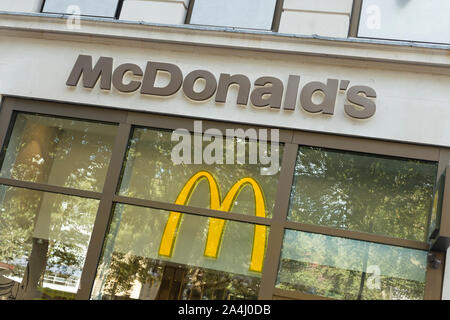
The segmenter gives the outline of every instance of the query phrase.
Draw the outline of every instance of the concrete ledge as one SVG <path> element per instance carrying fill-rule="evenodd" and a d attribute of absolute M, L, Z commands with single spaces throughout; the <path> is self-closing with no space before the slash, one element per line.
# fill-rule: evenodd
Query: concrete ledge
<path fill-rule="evenodd" d="M 241 30 L 233 28 L 227 28 L 184 25 L 169 25 L 97 18 L 81 17 L 81 29 L 69 29 L 66 24 L 68 16 L 64 15 L 32 14 L 0 12 L 0 30 L 4 35 L 8 31 L 32 32 L 34 37 L 43 37 L 52 34 L 66 39 L 70 36 L 74 37 L 77 41 L 92 42 L 96 39 L 117 39 L 150 42 L 157 42 L 223 48 L 230 48 L 244 50 L 253 50 L 267 52 L 296 54 L 367 61 L 386 62 L 418 66 L 437 67 L 441 73 L 450 74 L 450 45 L 443 45 L 398 41 L 390 41 L 355 38 L 338 38 L 277 33 L 266 31 Z"/>

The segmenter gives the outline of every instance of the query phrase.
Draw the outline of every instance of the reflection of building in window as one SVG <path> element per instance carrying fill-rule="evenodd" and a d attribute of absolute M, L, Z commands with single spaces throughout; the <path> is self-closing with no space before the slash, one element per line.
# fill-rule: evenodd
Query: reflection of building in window
<path fill-rule="evenodd" d="M 102 299 L 107 300 L 139 299 L 144 300 L 210 300 L 257 299 L 259 287 L 259 278 L 233 274 L 205 268 L 185 265 L 128 255 L 114 254 L 103 291 Z"/>

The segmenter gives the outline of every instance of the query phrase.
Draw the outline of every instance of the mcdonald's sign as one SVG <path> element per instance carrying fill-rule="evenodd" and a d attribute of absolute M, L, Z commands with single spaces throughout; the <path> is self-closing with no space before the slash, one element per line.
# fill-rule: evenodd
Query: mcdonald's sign
<path fill-rule="evenodd" d="M 212 174 L 206 171 L 199 171 L 190 178 L 184 186 L 178 195 L 175 204 L 184 205 L 188 204 L 192 194 L 201 180 L 206 180 L 209 186 L 210 194 L 210 208 L 214 210 L 227 211 L 231 211 L 235 201 L 242 189 L 247 186 L 252 187 L 255 203 L 255 215 L 261 217 L 266 217 L 264 195 L 262 190 L 257 181 L 250 177 L 246 177 L 241 179 L 234 184 L 222 200 L 219 186 L 216 180 Z M 182 213 L 171 211 L 161 239 L 159 250 L 159 255 L 168 257 L 172 256 L 175 242 L 180 225 Z M 209 218 L 209 224 L 205 248 L 204 252 L 204 256 L 211 258 L 217 258 L 224 231 L 225 220 L 216 218 Z M 255 272 L 262 272 L 265 248 L 266 244 L 266 234 L 267 226 L 255 225 L 254 229 L 252 251 L 249 270 Z"/>

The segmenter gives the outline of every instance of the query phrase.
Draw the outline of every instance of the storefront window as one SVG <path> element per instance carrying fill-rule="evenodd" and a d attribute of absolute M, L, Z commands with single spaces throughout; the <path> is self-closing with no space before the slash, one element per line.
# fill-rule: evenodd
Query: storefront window
<path fill-rule="evenodd" d="M 278 181 L 282 152 L 282 146 L 276 146 L 278 154 L 271 164 L 263 164 L 259 162 L 251 163 L 254 153 L 259 153 L 262 146 L 261 142 L 244 140 L 237 138 L 224 138 L 223 146 L 223 159 L 222 164 L 213 163 L 208 165 L 204 160 L 195 164 L 194 155 L 198 150 L 202 153 L 210 142 L 205 142 L 195 145 L 192 137 L 191 155 L 192 163 L 175 164 L 172 158 L 172 153 L 179 140 L 171 141 L 171 131 L 137 128 L 134 132 L 130 143 L 122 178 L 119 194 L 123 196 L 133 197 L 225 211 L 235 212 L 263 217 L 271 217 L 274 205 Z M 231 164 L 226 163 L 227 148 L 233 150 L 234 157 Z M 239 164 L 239 151 L 244 154 L 245 160 Z M 269 154 L 273 149 L 269 142 L 266 146 Z"/>
<path fill-rule="evenodd" d="M 260 280 L 263 265 L 268 232 L 269 227 L 243 223 L 126 205 L 116 205 L 110 229 L 107 236 L 92 295 L 93 299 L 244 299 L 257 299 Z"/>
<path fill-rule="evenodd" d="M 96 214 L 99 201 L 95 200 L 12 187 L 0 186 L 0 281 L 1 287 L 0 298 L 17 299 L 74 299 L 77 291 Z"/>
<path fill-rule="evenodd" d="M 405 248 L 309 233 L 291 230 L 286 230 L 284 239 L 281 259 L 276 287 L 282 289 L 339 299 L 366 299 L 370 300 L 379 299 L 387 300 L 406 299 L 423 299 L 425 284 L 425 276 L 427 264 L 427 252 L 413 249 Z"/>
<path fill-rule="evenodd" d="M 354 231 L 365 232 L 399 238 L 421 241 L 425 241 L 426 237 L 428 218 L 432 203 L 432 197 L 437 171 L 437 163 L 424 161 L 395 158 L 309 147 L 300 147 L 295 170 L 294 184 L 292 189 L 289 216 L 289 220 L 302 223 L 318 225 Z"/>
<path fill-rule="evenodd" d="M 84 106 L 74 112 L 58 104 L 18 101 L 12 103 L 6 98 L 1 113 L 9 116 L 10 128 L 2 131 L 3 146 L 0 173 L 0 299 L 20 299 L 171 300 L 251 299 L 279 297 L 302 298 L 313 295 L 338 299 L 424 299 L 439 298 L 441 281 L 444 257 L 438 253 L 428 256 L 426 236 L 439 230 L 440 208 L 444 193 L 442 181 L 436 188 L 437 162 L 297 145 L 283 133 L 284 144 L 279 144 L 276 134 L 261 131 L 253 138 L 236 134 L 237 127 L 233 126 L 221 136 L 210 121 L 202 131 L 194 120 L 194 132 L 142 127 L 155 125 L 155 116 L 143 114 L 137 123 L 124 112 L 108 113 L 109 121 L 118 121 L 116 125 L 72 118 L 84 113 L 90 119 L 100 119 L 96 109 Z M 414 156 L 424 153 L 424 159 L 435 159 L 427 153 L 431 150 L 438 157 L 440 148 L 414 146 Z M 164 127 L 177 123 L 192 129 L 192 120 L 172 119 Z M 410 152 L 412 145 L 398 152 L 402 157 Z M 37 115 L 33 112 L 55 113 L 60 116 Z M 269 231 L 278 229 L 270 235 L 274 241 L 268 244 Z M 270 282 L 278 271 L 276 285 Z M 367 152 L 373 152 L 368 139 Z M 181 141 L 189 143 L 180 149 Z"/>
<path fill-rule="evenodd" d="M 102 191 L 112 151 L 112 147 L 118 126 L 99 123 L 19 113 L 16 118 L 9 142 L 4 157 L 0 173 L 1 177 L 25 181 L 48 184 L 65 187 L 100 192 Z"/>

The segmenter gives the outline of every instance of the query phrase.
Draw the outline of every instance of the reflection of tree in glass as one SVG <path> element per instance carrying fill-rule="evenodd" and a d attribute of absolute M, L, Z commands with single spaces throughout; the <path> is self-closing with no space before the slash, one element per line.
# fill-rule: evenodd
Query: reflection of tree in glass
<path fill-rule="evenodd" d="M 408 160 L 306 147 L 301 147 L 296 165 L 295 180 L 291 198 L 291 210 L 289 216 L 290 220 L 357 231 L 372 233 L 413 240 L 424 241 L 428 215 L 431 204 L 433 188 L 437 171 L 436 163 L 414 160 Z"/>
<path fill-rule="evenodd" d="M 23 290 L 18 290 L 18 297 L 29 299 L 42 297 L 42 286 L 45 279 L 56 277 L 64 279 L 78 278 L 83 266 L 92 227 L 99 201 L 59 195 L 54 195 L 20 188 L 2 187 L 0 193 L 4 194 L 4 200 L 2 204 L 3 213 L 0 217 L 0 225 L 7 225 L 10 229 L 9 233 L 1 232 L 0 242 L 1 244 L 0 261 L 16 266 L 10 275 L 25 284 Z M 56 291 L 51 297 L 57 298 Z"/>
<path fill-rule="evenodd" d="M 258 164 L 249 164 L 249 157 L 250 151 L 249 142 L 235 138 L 229 147 L 233 148 L 235 156 L 234 164 L 226 164 L 226 153 L 227 143 L 224 142 L 223 164 L 214 164 L 208 165 L 204 163 L 198 164 L 182 164 L 174 165 L 171 158 L 172 149 L 179 141 L 171 142 L 171 132 L 148 129 L 135 129 L 129 147 L 120 189 L 120 194 L 127 196 L 163 201 L 174 203 L 178 194 L 190 177 L 199 171 L 204 170 L 211 172 L 218 181 L 223 198 L 230 188 L 240 179 L 246 177 L 251 177 L 258 181 L 264 192 L 266 199 L 267 216 L 271 216 L 274 203 L 279 174 L 273 175 L 260 175 L 260 169 L 266 165 Z M 254 201 L 253 194 L 250 188 L 244 188 L 238 198 L 232 211 L 252 215 L 254 214 Z M 201 182 L 189 201 L 191 206 L 209 208 L 208 188 L 206 182 Z M 246 164 L 237 163 L 237 144 L 245 144 L 246 156 Z M 195 138 L 191 137 L 192 141 L 191 160 L 194 160 L 195 147 L 193 142 Z M 203 150 L 210 142 L 203 142 Z M 280 158 L 282 153 L 282 147 L 280 147 Z"/>
<path fill-rule="evenodd" d="M 246 276 L 239 275 L 198 267 L 178 264 L 152 259 L 119 253 L 113 253 L 103 290 L 102 299 L 159 299 L 208 300 L 219 299 L 223 300 L 238 299 L 256 299 L 259 288 L 259 279 Z M 132 293 L 137 286 L 139 290 L 137 294 Z"/>
<path fill-rule="evenodd" d="M 147 129 L 136 129 L 131 140 L 121 182 L 120 194 L 132 197 L 137 197 L 173 203 L 181 190 L 190 177 L 202 169 L 212 173 L 216 178 L 223 197 L 228 190 L 241 178 L 249 176 L 254 177 L 260 184 L 266 197 L 267 214 L 271 215 L 277 186 L 278 176 L 260 176 L 260 165 L 237 164 L 231 165 L 182 164 L 174 165 L 171 159 L 171 152 L 176 143 L 171 141 L 170 132 Z M 149 237 L 149 235 L 162 234 L 168 217 L 167 211 L 163 219 L 152 219 L 152 215 L 157 213 L 138 214 L 138 209 L 134 208 L 123 209 L 116 207 L 115 214 L 107 238 L 97 276 L 95 298 L 101 298 L 102 294 L 113 295 L 112 289 L 121 285 L 114 285 L 114 281 L 125 281 L 122 295 L 126 296 L 129 283 L 136 280 L 129 274 L 136 274 L 136 270 L 130 273 L 126 272 L 131 278 L 124 280 L 124 275 L 117 266 L 116 256 L 120 254 L 139 256 L 155 257 L 161 238 L 157 236 Z M 253 285 L 241 279 L 252 279 L 252 277 L 225 272 L 215 271 L 212 263 L 211 268 L 201 267 L 193 267 L 181 275 L 166 266 L 160 270 L 161 284 L 167 283 L 165 276 L 172 272 L 172 278 L 183 278 L 186 287 L 184 293 L 179 298 L 192 299 L 195 295 L 196 283 L 208 292 L 218 292 L 215 288 L 210 290 L 204 282 L 213 283 L 222 290 L 228 288 L 226 292 L 235 292 L 231 296 L 238 297 L 257 296 L 260 275 L 255 275 Z M 203 248 L 208 230 L 207 219 L 184 215 L 180 224 L 179 238 L 185 228 L 188 220 L 196 227 L 188 230 L 189 238 L 176 239 L 178 246 L 195 241 L 195 248 Z M 253 191 L 249 188 L 244 188 L 235 202 L 233 211 L 253 215 L 255 210 Z M 232 254 L 221 247 L 220 257 L 227 256 L 227 264 L 248 271 L 248 264 L 250 260 L 250 252 L 237 250 Z M 208 184 L 202 180 L 190 197 L 189 206 L 210 207 Z M 252 234 L 254 230 L 243 230 L 227 222 L 225 226 L 224 241 L 235 241 L 233 246 L 240 245 L 242 234 Z M 184 257 L 185 261 L 196 261 L 195 265 L 201 265 L 202 253 L 183 246 Z M 233 144 L 234 149 L 238 143 L 245 143 L 248 163 L 249 144 L 236 138 Z M 173 297 L 168 293 L 160 294 L 152 298 Z M 124 258 L 123 263 L 134 264 Z M 116 271 L 118 279 L 112 280 Z M 253 293 L 250 293 L 248 287 L 253 287 Z M 158 264 L 167 262 L 157 260 Z M 195 151 L 195 146 L 193 146 L 192 157 Z"/>
<path fill-rule="evenodd" d="M 277 287 L 283 289 L 292 290 L 339 299 L 423 299 L 426 267 L 426 252 L 410 249 L 390 246 L 340 238 L 291 231 L 287 231 L 287 237 L 284 242 Z M 371 273 L 367 273 L 367 265 L 376 265 L 381 271 L 379 279 L 380 287 L 367 285 L 378 275 Z"/>
<path fill-rule="evenodd" d="M 0 193 L 4 212 L 0 218 L 1 225 L 11 229 L 8 239 L 0 239 L 4 251 L 10 252 L 1 253 L 0 262 L 6 259 L 18 267 L 14 271 L 16 277 L 22 278 L 23 288 L 17 294 L 17 298 L 74 298 L 74 294 L 66 295 L 61 292 L 41 288 L 48 279 L 66 279 L 70 285 L 76 285 L 68 280 L 79 278 L 83 264 L 94 219 L 99 201 L 45 193 L 15 188 L 7 188 Z M 18 114 L 2 168 L 2 175 L 15 179 L 43 183 L 47 183 L 80 189 L 101 191 L 109 160 L 115 129 L 111 126 L 99 125 L 91 123 L 31 115 Z M 5 235 L 1 232 L 0 237 Z"/>
<path fill-rule="evenodd" d="M 14 128 L 8 146 L 4 161 L 2 165 L 1 175 L 15 179 L 44 183 L 86 190 L 101 191 L 104 181 L 111 154 L 113 141 L 116 130 L 116 126 L 102 124 L 98 123 L 47 117 L 43 116 L 19 114 L 16 119 Z"/>
<path fill-rule="evenodd" d="M 117 205 L 104 248 L 94 288 L 93 297 L 97 299 L 109 299 L 113 297 L 130 297 L 134 299 L 209 299 L 239 299 L 257 297 L 261 273 L 249 272 L 249 265 L 251 253 L 253 225 L 228 221 L 225 227 L 225 231 L 217 259 L 204 257 L 203 253 L 209 225 L 208 218 L 189 215 L 183 216 L 172 257 L 160 257 L 158 253 L 161 238 L 169 213 L 164 211 L 125 205 Z M 146 294 L 149 290 L 154 294 Z"/>
<path fill-rule="evenodd" d="M 408 160 L 306 147 L 301 147 L 296 164 L 295 179 L 291 197 L 291 208 L 288 219 L 300 222 L 421 241 L 425 240 L 427 221 L 437 169 L 436 163 L 414 160 Z M 279 286 L 337 298 L 354 299 L 387 299 L 400 298 L 419 299 L 423 298 L 424 282 L 385 276 L 387 274 L 398 274 L 399 270 L 411 272 L 419 267 L 425 273 L 424 254 L 407 257 L 408 249 L 374 250 L 372 245 L 361 246 L 352 252 L 348 250 L 340 254 L 336 238 L 329 237 L 325 242 L 312 239 L 286 243 L 285 246 L 296 246 L 304 252 L 314 252 L 314 258 L 332 261 L 337 265 L 345 265 L 344 261 L 357 269 L 347 269 L 335 268 L 324 263 L 313 264 L 285 259 L 281 260 L 286 272 L 279 280 Z M 380 289 L 369 289 L 367 283 L 372 275 L 366 271 L 369 264 L 383 264 Z M 324 281 L 313 282 L 316 277 Z"/>
<path fill-rule="evenodd" d="M 282 260 L 281 267 L 284 273 L 283 278 L 289 278 L 289 282 L 282 282 L 277 285 L 278 288 L 289 290 L 293 290 L 338 299 L 354 300 L 358 298 L 362 273 L 350 270 L 339 269 L 331 267 L 325 266 L 312 265 L 291 260 Z M 410 300 L 423 299 L 424 288 L 425 284 L 421 282 L 403 279 L 382 276 L 380 279 L 381 285 L 381 289 L 369 289 L 365 285 L 362 299 L 367 300 L 371 300 L 380 299 L 384 300 L 397 299 L 406 299 Z"/>

